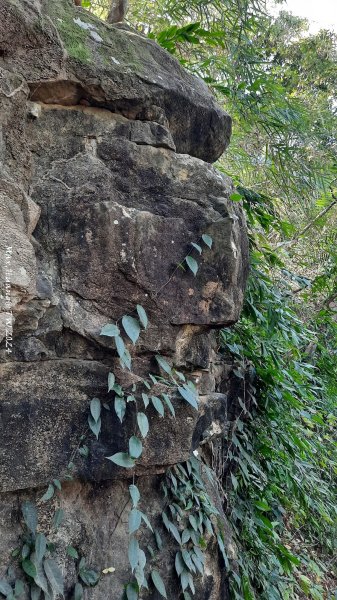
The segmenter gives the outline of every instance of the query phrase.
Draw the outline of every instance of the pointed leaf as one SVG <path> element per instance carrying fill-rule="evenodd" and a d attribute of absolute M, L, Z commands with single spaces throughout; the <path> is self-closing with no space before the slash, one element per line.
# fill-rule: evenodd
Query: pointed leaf
<path fill-rule="evenodd" d="M 77 582 L 74 589 L 74 593 L 73 600 L 83 600 L 83 588 L 81 584 Z"/>
<path fill-rule="evenodd" d="M 129 583 L 126 587 L 126 596 L 127 600 L 137 600 L 138 598 L 138 592 L 136 587 L 134 583 Z"/>
<path fill-rule="evenodd" d="M 133 343 L 134 344 L 135 344 L 140 334 L 140 328 L 139 321 L 136 319 L 128 315 L 124 315 L 122 319 L 122 324 L 126 333 Z"/>
<path fill-rule="evenodd" d="M 191 245 L 200 253 L 198 254 L 202 254 L 202 250 L 201 246 L 193 242 L 191 242 Z"/>
<path fill-rule="evenodd" d="M 192 256 L 188 255 L 185 259 L 188 266 L 194 275 L 195 277 L 197 273 L 199 267 L 197 262 Z"/>
<path fill-rule="evenodd" d="M 112 324 L 107 324 L 103 326 L 101 330 L 100 335 L 104 336 L 113 337 L 118 336 L 120 332 L 118 327 L 116 325 Z"/>
<path fill-rule="evenodd" d="M 37 573 L 36 568 L 32 561 L 29 559 L 24 559 L 21 564 L 22 564 L 22 567 L 25 573 L 31 577 L 33 579 L 36 577 Z"/>
<path fill-rule="evenodd" d="M 133 484 L 129 486 L 129 491 L 132 501 L 134 509 L 135 508 L 136 508 L 139 502 L 140 498 L 140 493 L 137 486 L 134 484 Z"/>
<path fill-rule="evenodd" d="M 31 555 L 31 560 L 36 570 L 35 576 L 34 577 L 34 581 L 36 585 L 40 588 L 46 593 L 48 593 L 48 583 L 45 576 L 42 566 L 41 562 L 37 560 L 36 554 L 34 551 Z"/>
<path fill-rule="evenodd" d="M 169 374 L 172 372 L 172 368 L 171 367 L 168 363 L 162 356 L 158 355 L 155 356 L 155 357 L 159 365 L 165 372 Z"/>
<path fill-rule="evenodd" d="M 50 559 L 46 559 L 43 564 L 44 564 L 44 570 L 54 595 L 59 595 L 63 596 L 64 584 L 63 574 L 58 566 L 54 560 Z"/>
<path fill-rule="evenodd" d="M 155 396 L 151 396 L 151 400 L 154 407 L 159 414 L 163 417 L 164 415 L 164 407 L 162 402 L 159 398 Z"/>
<path fill-rule="evenodd" d="M 42 533 L 38 533 L 36 537 L 35 544 L 35 550 L 36 558 L 37 562 L 41 562 L 46 552 L 47 546 L 47 540 L 44 534 Z"/>
<path fill-rule="evenodd" d="M 147 328 L 148 324 L 148 318 L 145 310 L 141 305 L 137 305 L 136 307 L 140 322 L 145 329 Z"/>
<path fill-rule="evenodd" d="M 203 234 L 202 237 L 203 242 L 211 249 L 212 248 L 213 240 L 211 236 L 207 234 Z"/>
<path fill-rule="evenodd" d="M 135 466 L 135 462 L 133 458 L 128 455 L 130 454 L 126 453 L 120 452 L 106 458 L 114 463 L 119 466 L 126 468 L 132 468 Z"/>
<path fill-rule="evenodd" d="M 147 527 L 153 532 L 153 529 L 149 520 L 147 516 L 142 512 L 141 511 L 141 516 Z"/>
<path fill-rule="evenodd" d="M 129 453 L 132 458 L 135 459 L 139 458 L 141 456 L 143 447 L 141 442 L 136 436 L 132 436 L 129 440 Z"/>
<path fill-rule="evenodd" d="M 77 550 L 73 547 L 72 546 L 68 546 L 67 548 L 67 552 L 68 556 L 69 556 L 74 559 L 78 559 L 79 557 Z"/>
<path fill-rule="evenodd" d="M 114 373 L 110 372 L 108 375 L 108 390 L 109 392 L 112 391 L 115 384 L 115 377 Z"/>
<path fill-rule="evenodd" d="M 165 586 L 163 581 L 158 571 L 156 570 L 152 570 L 151 573 L 151 577 L 154 585 L 158 592 L 165 598 L 167 598 L 167 596 Z"/>
<path fill-rule="evenodd" d="M 125 352 L 125 345 L 123 340 L 119 335 L 115 337 L 115 342 L 116 348 L 118 355 L 122 358 Z"/>
<path fill-rule="evenodd" d="M 133 573 L 138 563 L 139 550 L 139 545 L 137 539 L 133 537 L 132 536 L 129 542 L 128 553 L 129 562 L 132 570 Z"/>
<path fill-rule="evenodd" d="M 96 437 L 98 439 L 101 429 L 101 418 L 99 418 L 97 422 L 94 419 L 91 414 L 88 417 L 88 421 L 89 427 Z"/>
<path fill-rule="evenodd" d="M 137 531 L 139 528 L 141 524 L 141 513 L 138 509 L 134 508 L 130 511 L 128 520 L 129 522 L 129 533 L 130 535 Z"/>
<path fill-rule="evenodd" d="M 114 402 L 114 408 L 117 416 L 121 422 L 122 424 L 125 415 L 126 409 L 126 403 L 124 399 L 120 397 L 116 396 Z"/>
<path fill-rule="evenodd" d="M 170 411 L 173 417 L 175 417 L 175 410 L 173 405 L 168 395 L 166 394 L 162 394 L 162 396 Z"/>
<path fill-rule="evenodd" d="M 47 490 L 43 496 L 42 496 L 41 500 L 44 502 L 50 500 L 54 495 L 55 489 L 53 485 L 51 484 L 49 484 Z"/>
<path fill-rule="evenodd" d="M 147 416 L 143 413 L 141 412 L 137 414 L 137 421 L 140 432 L 143 438 L 147 436 L 149 429 L 149 424 Z"/>
<path fill-rule="evenodd" d="M 93 398 L 90 403 L 90 411 L 93 418 L 96 423 L 97 423 L 100 417 L 101 411 L 101 401 L 97 398 Z"/>
<path fill-rule="evenodd" d="M 145 410 L 149 404 L 150 401 L 148 395 L 144 393 L 142 393 L 142 397 L 144 404 Z"/>
<path fill-rule="evenodd" d="M 53 527 L 56 529 L 58 529 L 63 522 L 65 517 L 65 511 L 61 508 L 60 508 L 56 510 L 56 511 L 53 518 Z"/>
<path fill-rule="evenodd" d="M 35 536 L 38 520 L 38 518 L 36 506 L 32 503 L 28 501 L 25 501 L 22 505 L 21 509 L 24 521 L 29 531 L 31 531 Z"/>
<path fill-rule="evenodd" d="M 179 385 L 178 390 L 181 396 L 192 406 L 196 409 L 198 409 L 198 404 L 196 396 L 189 388 L 180 386 Z"/>

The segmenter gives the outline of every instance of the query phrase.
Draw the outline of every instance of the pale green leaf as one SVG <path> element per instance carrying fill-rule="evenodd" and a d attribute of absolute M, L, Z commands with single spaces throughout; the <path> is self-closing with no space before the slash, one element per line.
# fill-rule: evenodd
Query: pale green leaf
<path fill-rule="evenodd" d="M 120 452 L 106 458 L 111 461 L 115 464 L 122 467 L 127 468 L 132 468 L 135 466 L 135 462 L 133 458 L 128 455 L 130 454 L 126 453 Z"/>
<path fill-rule="evenodd" d="M 155 357 L 159 365 L 165 372 L 169 374 L 172 372 L 172 368 L 171 367 L 168 363 L 162 356 L 158 355 L 155 356 Z"/>
<path fill-rule="evenodd" d="M 139 557 L 139 550 L 140 550 L 138 542 L 136 538 L 132 537 L 130 538 L 128 549 L 128 557 L 132 572 L 134 572 L 135 569 L 138 563 Z"/>
<path fill-rule="evenodd" d="M 137 414 L 137 421 L 140 432 L 143 438 L 147 436 L 149 429 L 149 424 L 147 416 L 143 413 L 141 412 Z"/>
<path fill-rule="evenodd" d="M 54 595 L 58 595 L 59 594 L 63 597 L 64 583 L 63 575 L 59 567 L 55 561 L 51 559 L 46 559 L 43 564 L 44 564 L 44 570 Z"/>
<path fill-rule="evenodd" d="M 126 333 L 133 343 L 134 344 L 135 344 L 140 334 L 140 325 L 138 320 L 128 315 L 124 315 L 122 319 L 122 324 Z"/>
<path fill-rule="evenodd" d="M 132 501 L 134 509 L 135 508 L 136 508 L 139 502 L 140 498 L 140 493 L 137 486 L 134 484 L 133 484 L 129 486 L 129 491 Z"/>
<path fill-rule="evenodd" d="M 147 328 L 148 324 L 148 318 L 145 310 L 141 305 L 137 305 L 136 307 L 140 322 L 145 329 Z"/>
<path fill-rule="evenodd" d="M 181 396 L 192 406 L 196 409 L 198 409 L 198 404 L 196 394 L 190 389 L 186 386 L 182 387 L 180 386 L 179 385 L 178 390 Z"/>
<path fill-rule="evenodd" d="M 154 570 L 151 571 L 151 578 L 155 587 L 160 594 L 165 598 L 167 598 L 167 596 L 165 586 L 163 581 L 158 571 L 154 569 Z"/>
<path fill-rule="evenodd" d="M 110 372 L 108 375 L 108 390 L 109 392 L 112 391 L 115 384 L 115 377 L 114 373 Z"/>
<path fill-rule="evenodd" d="M 35 553 L 37 562 L 41 562 L 46 552 L 47 546 L 47 540 L 44 534 L 39 532 L 36 536 L 35 543 Z"/>
<path fill-rule="evenodd" d="M 93 418 L 95 422 L 98 422 L 99 419 L 101 414 L 101 403 L 99 399 L 97 398 L 93 398 L 90 403 L 90 411 Z"/>
<path fill-rule="evenodd" d="M 203 242 L 211 249 L 212 248 L 213 240 L 211 236 L 207 234 L 203 234 L 202 237 Z"/>
<path fill-rule="evenodd" d="M 49 500 L 54 496 L 55 490 L 54 486 L 51 484 L 49 484 L 47 490 L 43 496 L 42 496 L 41 500 L 44 502 Z"/>
<path fill-rule="evenodd" d="M 113 337 L 118 336 L 120 332 L 118 327 L 116 325 L 112 324 L 107 324 L 103 326 L 101 330 L 100 335 L 104 336 Z"/>
<path fill-rule="evenodd" d="M 196 277 L 197 272 L 199 267 L 197 262 L 192 256 L 188 255 L 189 256 L 186 256 L 185 260 L 189 268 Z"/>
<path fill-rule="evenodd" d="M 138 509 L 134 508 L 130 511 L 128 520 L 129 522 L 129 533 L 130 535 L 137 531 L 139 528 L 141 524 L 141 513 Z"/>
<path fill-rule="evenodd" d="M 25 501 L 22 505 L 21 509 L 24 521 L 29 531 L 31 531 L 35 536 L 38 520 L 38 516 L 36 507 L 33 503 L 29 501 Z"/>
<path fill-rule="evenodd" d="M 92 415 L 90 414 L 88 417 L 88 421 L 89 427 L 96 437 L 98 439 L 101 429 L 101 418 L 99 418 L 97 422 L 93 419 Z"/>
<path fill-rule="evenodd" d="M 151 396 L 151 400 L 154 407 L 159 414 L 163 417 L 164 415 L 164 406 L 161 400 L 156 396 Z"/>
<path fill-rule="evenodd" d="M 137 436 L 132 436 L 129 440 L 129 453 L 132 458 L 136 459 L 140 457 L 142 453 L 142 449 L 143 449 L 141 440 L 136 437 Z"/>
<path fill-rule="evenodd" d="M 121 422 L 122 424 L 125 415 L 126 409 L 126 403 L 124 399 L 120 397 L 116 396 L 114 402 L 114 408 L 117 416 Z"/>

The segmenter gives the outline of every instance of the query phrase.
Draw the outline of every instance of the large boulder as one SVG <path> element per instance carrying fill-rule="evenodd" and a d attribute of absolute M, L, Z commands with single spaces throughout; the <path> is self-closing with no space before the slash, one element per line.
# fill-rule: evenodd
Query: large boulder
<path fill-rule="evenodd" d="M 50 481 L 72 477 L 72 483 L 64 484 L 61 505 L 66 511 L 66 522 L 56 535 L 58 561 L 66 577 L 66 598 L 71 598 L 76 568 L 64 559 L 67 545 L 74 543 L 98 570 L 115 567 L 113 585 L 108 577 L 86 593 L 91 600 L 117 600 L 127 577 L 127 528 L 123 511 L 128 509 L 128 480 L 136 478 L 142 493 L 142 509 L 157 523 L 166 504 L 160 485 L 168 469 L 199 453 L 208 463 L 207 442 L 225 435 L 233 413 L 232 370 L 218 352 L 216 329 L 235 323 L 240 316 L 247 273 L 247 235 L 241 204 L 231 202 L 232 182 L 211 165 L 229 144 L 230 118 L 215 102 L 205 84 L 183 70 L 177 61 L 153 42 L 128 29 L 110 26 L 66 0 L 0 0 L 0 168 L 0 277 L 0 380 L 0 568 L 3 572 L 20 533 L 20 504 L 24 498 L 38 501 L 41 529 L 47 533 L 53 506 L 38 500 Z M 159 354 L 195 384 L 200 393 L 198 411 L 160 379 L 149 394 L 170 393 L 175 416 L 166 404 L 164 417 L 153 407 L 140 404 L 143 381 L 163 374 L 155 357 Z M 149 318 L 149 328 L 143 329 L 136 345 L 123 338 L 132 360 L 132 370 L 122 369 L 113 339 L 100 334 L 105 323 L 120 324 L 124 314 L 136 316 L 135 305 L 143 306 Z M 212 537 L 208 538 L 206 574 L 198 582 L 198 599 L 216 600 L 226 597 L 227 584 Z M 126 471 L 105 458 L 128 449 L 128 439 L 137 431 L 137 413 L 145 410 L 151 428 L 136 468 Z M 178 581 L 171 575 L 176 547 L 171 538 L 158 558 L 171 598 L 179 598 Z M 114 410 L 114 391 L 108 391 L 108 373 L 131 394 L 123 426 Z M 101 432 L 97 439 L 88 429 L 89 404 L 94 397 L 104 404 Z M 225 543 L 231 549 L 231 538 L 215 485 L 208 492 L 218 511 Z M 153 544 L 149 531 L 138 538 L 145 544 Z M 152 587 L 147 597 L 158 598 Z"/>

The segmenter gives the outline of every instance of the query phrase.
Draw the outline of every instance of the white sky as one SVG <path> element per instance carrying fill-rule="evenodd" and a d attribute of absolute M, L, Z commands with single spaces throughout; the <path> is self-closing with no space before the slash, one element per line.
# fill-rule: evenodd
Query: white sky
<path fill-rule="evenodd" d="M 276 15 L 281 10 L 286 10 L 297 16 L 306 17 L 311 22 L 310 31 L 314 33 L 315 32 L 322 28 L 334 29 L 337 33 L 337 0 L 287 0 L 287 1 L 276 7 Z"/>

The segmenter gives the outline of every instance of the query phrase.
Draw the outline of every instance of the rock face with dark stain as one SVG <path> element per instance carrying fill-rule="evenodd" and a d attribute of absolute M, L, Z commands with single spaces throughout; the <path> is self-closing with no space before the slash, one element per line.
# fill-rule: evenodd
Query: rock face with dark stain
<path fill-rule="evenodd" d="M 75 579 L 74 565 L 65 559 L 65 546 L 74 544 L 97 570 L 112 566 L 117 570 L 84 594 L 92 600 L 118 599 L 127 577 L 127 528 L 129 472 L 106 460 L 107 456 L 127 449 L 128 439 L 135 432 L 140 399 L 128 404 L 123 428 L 113 409 L 114 393 L 107 389 L 108 372 L 114 372 L 117 381 L 128 391 L 151 373 L 159 376 L 158 354 L 177 367 L 200 389 L 198 412 L 174 392 L 175 419 L 166 407 L 164 419 L 151 407 L 146 409 L 151 428 L 134 473 L 142 493 L 142 508 L 159 527 L 166 503 L 159 486 L 165 470 L 186 460 L 210 439 L 225 437 L 232 409 L 230 370 L 217 352 L 216 328 L 233 324 L 240 316 L 247 271 L 247 237 L 241 205 L 229 201 L 233 184 L 210 164 L 219 157 L 229 143 L 231 118 L 218 107 L 204 84 L 181 68 L 178 62 L 153 42 L 131 31 L 107 25 L 67 0 L 0 0 L 0 274 L 1 280 L 0 317 L 0 580 L 20 531 L 18 505 L 22 498 L 39 498 L 44 487 L 54 479 L 64 479 L 69 461 L 74 462 L 73 482 L 65 485 L 61 502 L 67 518 L 58 533 L 52 533 L 59 546 L 57 557 L 66 577 L 66 597 L 70 599 Z M 105 323 L 119 323 L 124 314 L 135 315 L 136 304 L 144 306 L 150 321 L 135 347 L 124 338 L 132 358 L 132 372 L 121 368 L 113 341 L 99 333 Z M 197 581 L 197 599 L 219 600 L 226 597 L 226 576 L 220 569 L 213 541 L 208 542 L 206 574 Z M 176 547 L 167 537 L 163 553 L 157 557 L 170 598 L 179 598 L 179 588 L 172 571 Z M 87 432 L 88 405 L 94 396 L 106 404 L 99 440 Z M 232 552 L 230 535 L 214 485 L 210 492 L 222 520 L 227 548 Z M 199 262 L 195 277 L 183 259 L 189 254 Z M 41 529 L 45 526 L 51 507 L 40 505 Z M 77 454 L 84 435 L 89 457 Z M 141 543 L 153 544 L 150 534 L 142 532 Z M 205 233 L 213 240 L 211 249 L 201 239 Z M 152 393 L 166 391 L 163 381 Z M 144 598 L 158 598 L 152 588 Z"/>

